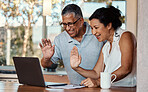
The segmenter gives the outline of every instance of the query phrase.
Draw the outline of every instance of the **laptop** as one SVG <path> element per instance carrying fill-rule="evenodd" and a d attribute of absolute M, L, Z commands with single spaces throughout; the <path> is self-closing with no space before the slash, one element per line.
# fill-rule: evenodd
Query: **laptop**
<path fill-rule="evenodd" d="M 44 79 L 41 68 L 40 63 L 38 58 L 34 57 L 13 57 L 13 59 L 16 71 L 18 78 L 19 83 L 22 84 L 30 85 L 35 86 L 47 87 L 50 86 L 59 86 L 68 85 L 65 83 L 61 83 L 49 82 L 45 82 Z"/>

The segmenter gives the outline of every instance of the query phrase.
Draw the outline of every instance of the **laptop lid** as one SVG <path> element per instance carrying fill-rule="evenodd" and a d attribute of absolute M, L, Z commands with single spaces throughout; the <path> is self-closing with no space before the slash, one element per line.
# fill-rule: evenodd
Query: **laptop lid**
<path fill-rule="evenodd" d="M 41 68 L 39 63 L 39 59 L 38 58 L 26 57 L 13 57 L 13 59 L 16 71 L 18 78 L 20 84 L 24 84 L 36 86 L 45 86 L 45 84 L 42 73 Z"/>
<path fill-rule="evenodd" d="M 16 71 L 18 78 L 20 84 L 25 84 L 35 86 L 40 86 L 44 87 L 48 85 L 67 85 L 64 83 L 55 83 L 49 82 L 48 84 L 48 82 L 45 84 L 42 72 L 40 65 L 39 59 L 35 57 L 13 57 L 13 59 Z"/>

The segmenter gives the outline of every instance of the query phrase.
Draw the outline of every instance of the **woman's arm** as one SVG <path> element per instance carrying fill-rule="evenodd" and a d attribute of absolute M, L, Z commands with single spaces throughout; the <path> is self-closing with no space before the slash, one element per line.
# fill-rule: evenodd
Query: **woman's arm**
<path fill-rule="evenodd" d="M 83 69 L 83 68 L 79 66 L 81 62 L 81 57 L 78 53 L 78 50 L 76 46 L 74 46 L 71 52 L 70 57 L 70 63 L 72 68 L 77 72 L 83 76 L 87 78 L 87 77 L 95 79 L 98 79 L 100 75 L 100 72 L 103 71 L 104 66 L 103 59 L 103 55 L 102 50 L 101 50 L 99 58 L 93 70 L 89 70 Z"/>
<path fill-rule="evenodd" d="M 131 73 L 132 69 L 133 66 L 132 66 L 135 59 L 133 58 L 136 58 L 134 54 L 136 54 L 136 40 L 134 36 L 131 32 L 127 32 L 123 33 L 120 39 L 119 44 L 121 52 L 121 67 L 117 69 L 117 70 L 112 73 L 112 74 L 116 74 L 117 76 L 116 80 L 115 81 L 121 80 L 121 79 L 125 77 L 130 73 Z M 113 76 L 112 79 L 114 78 Z"/>

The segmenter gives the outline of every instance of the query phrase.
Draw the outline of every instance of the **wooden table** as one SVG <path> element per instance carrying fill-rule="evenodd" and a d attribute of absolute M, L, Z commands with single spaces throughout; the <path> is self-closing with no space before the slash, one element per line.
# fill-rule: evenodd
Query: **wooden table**
<path fill-rule="evenodd" d="M 18 82 L 10 81 L 12 82 L 6 81 L 7 82 L 1 81 L 0 82 L 0 92 L 136 92 L 136 87 L 131 88 L 117 87 L 111 87 L 110 89 L 106 90 L 104 90 L 100 88 L 89 88 L 73 89 L 54 89 L 42 87 L 31 86 L 19 84 Z M 44 74 L 44 78 L 46 82 L 54 82 L 65 83 L 69 83 L 69 81 L 66 75 L 50 75 Z"/>
<path fill-rule="evenodd" d="M 111 87 L 111 88 L 106 90 L 99 88 L 89 88 L 73 89 L 54 89 L 42 87 L 31 86 L 19 84 L 20 83 L 5 82 L 0 82 L 0 92 L 136 92 L 136 87 L 132 88 L 116 87 Z"/>

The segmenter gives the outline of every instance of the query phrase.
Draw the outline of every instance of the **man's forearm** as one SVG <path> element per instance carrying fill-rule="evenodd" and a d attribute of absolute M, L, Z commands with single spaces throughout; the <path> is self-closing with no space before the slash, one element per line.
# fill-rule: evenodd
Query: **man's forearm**
<path fill-rule="evenodd" d="M 53 63 L 50 59 L 45 59 L 44 56 L 41 60 L 41 63 L 42 67 L 46 68 L 51 66 Z"/>

